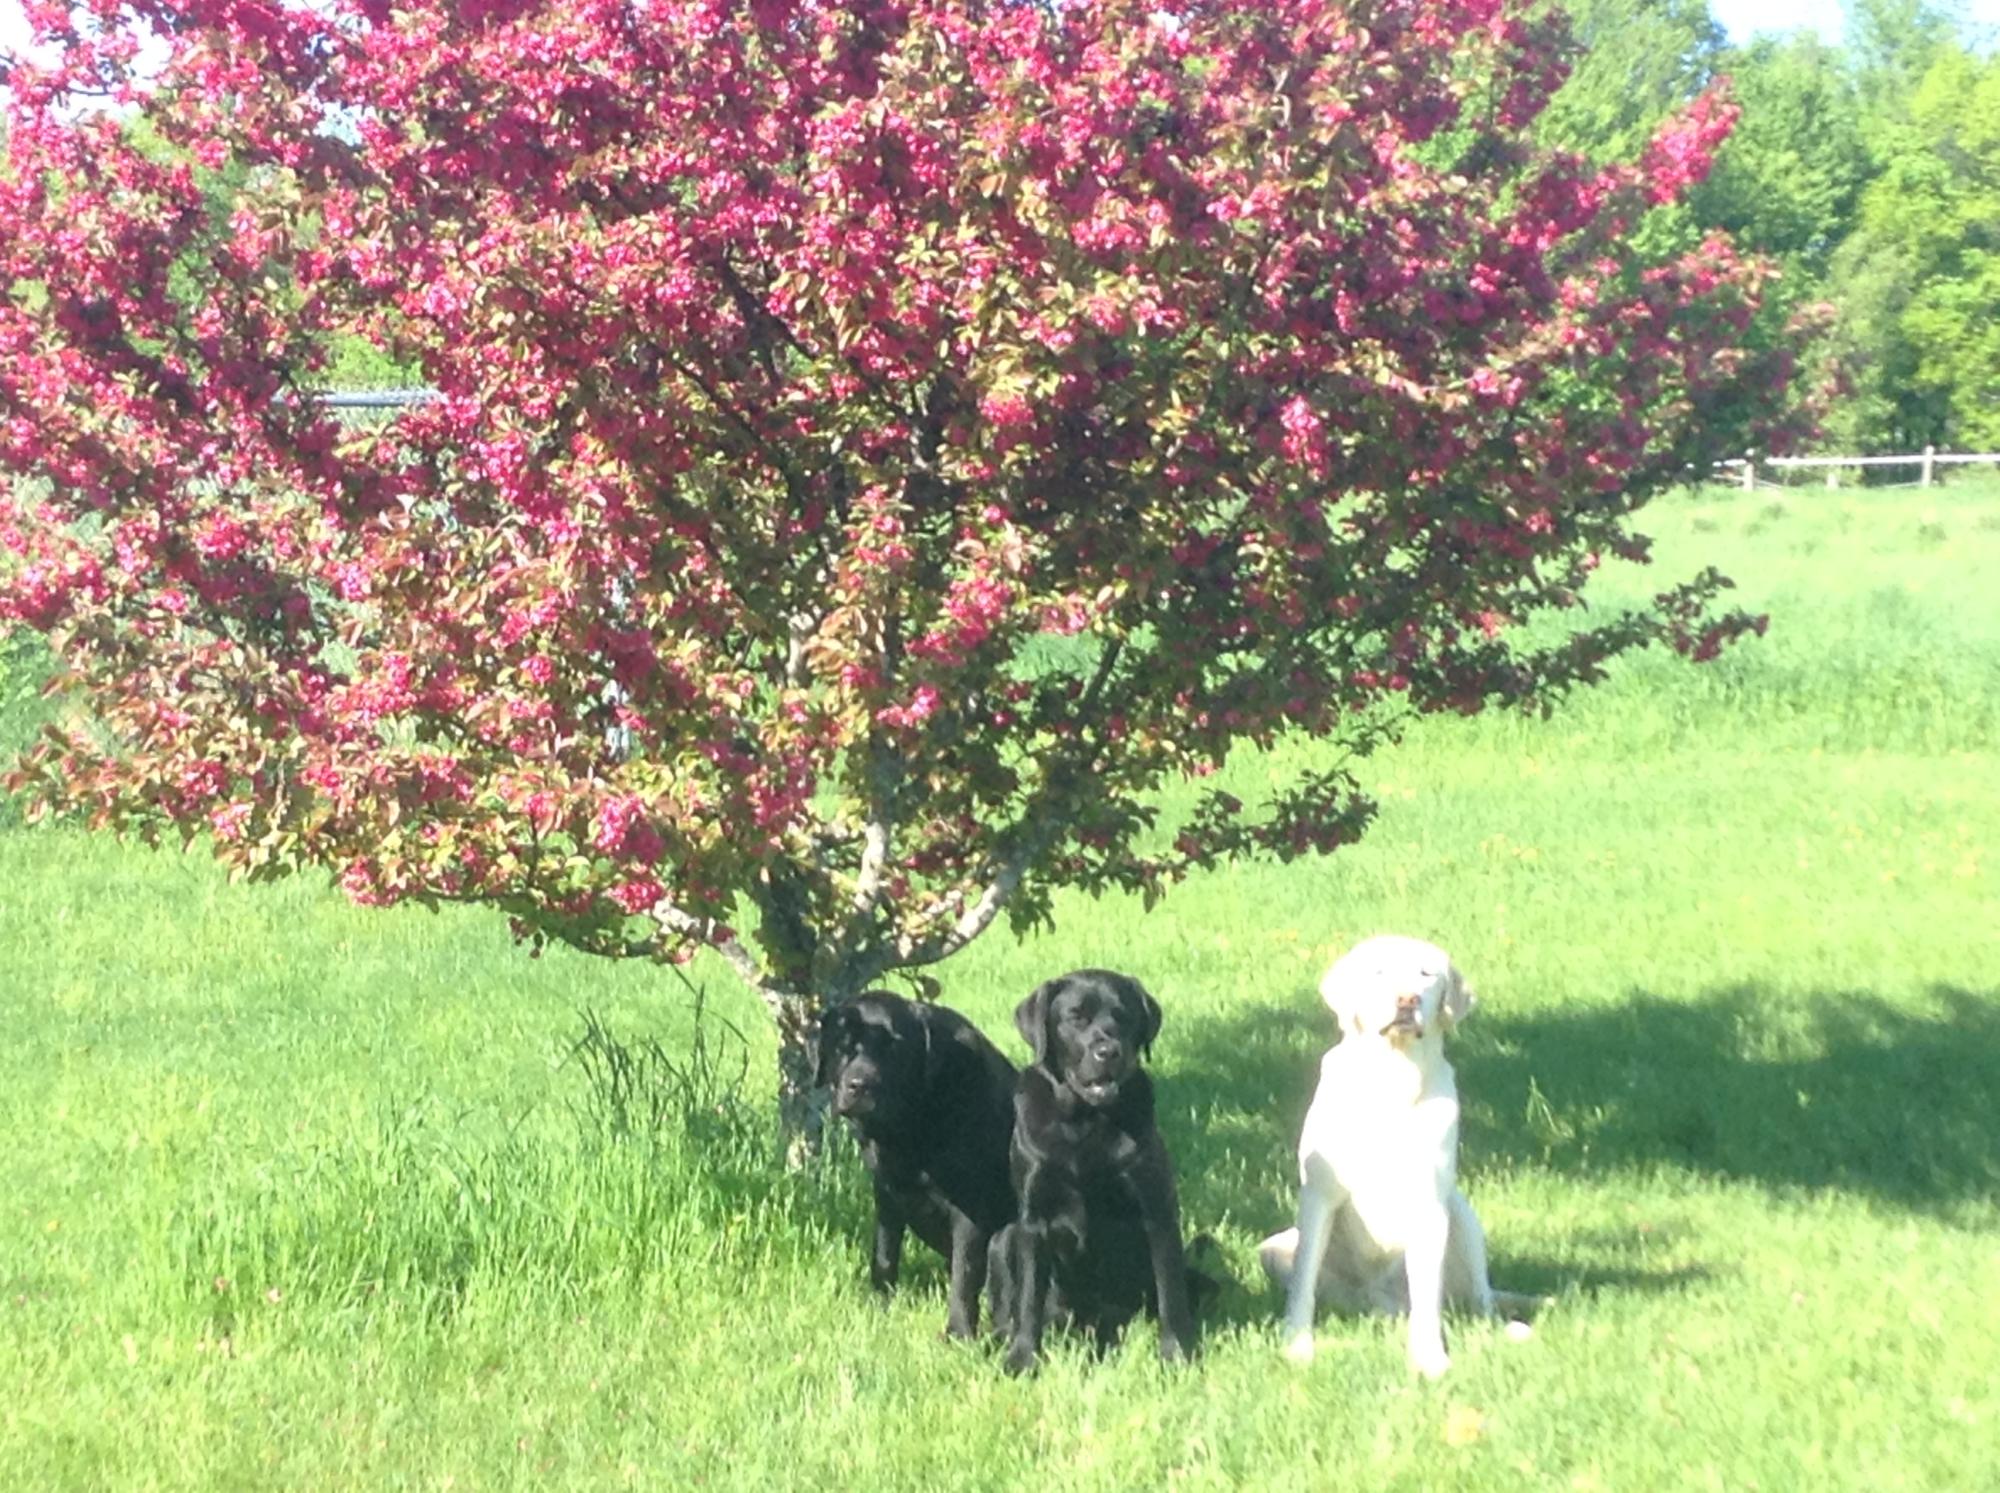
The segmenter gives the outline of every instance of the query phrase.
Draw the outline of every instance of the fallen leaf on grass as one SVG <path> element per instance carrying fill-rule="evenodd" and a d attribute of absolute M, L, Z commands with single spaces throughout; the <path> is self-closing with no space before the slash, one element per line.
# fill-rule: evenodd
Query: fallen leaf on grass
<path fill-rule="evenodd" d="M 1478 1441 L 1484 1433 L 1486 1422 L 1484 1414 L 1476 1408 L 1465 1405 L 1453 1405 L 1447 1413 L 1443 1429 L 1443 1438 L 1449 1446 L 1466 1446 Z"/>

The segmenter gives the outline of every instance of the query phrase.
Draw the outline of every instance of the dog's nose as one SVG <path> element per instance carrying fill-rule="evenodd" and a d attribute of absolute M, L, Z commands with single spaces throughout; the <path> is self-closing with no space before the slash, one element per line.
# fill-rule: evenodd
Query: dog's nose
<path fill-rule="evenodd" d="M 1093 1042 L 1090 1047 L 1090 1053 L 1093 1058 L 1101 1062 L 1112 1062 L 1122 1055 L 1122 1044 L 1114 1040 L 1100 1039 Z"/>
<path fill-rule="evenodd" d="M 1382 1030 L 1385 1035 L 1391 1032 L 1422 1035 L 1424 1021 L 1420 997 L 1413 994 L 1401 994 L 1396 999 L 1394 1016 Z"/>

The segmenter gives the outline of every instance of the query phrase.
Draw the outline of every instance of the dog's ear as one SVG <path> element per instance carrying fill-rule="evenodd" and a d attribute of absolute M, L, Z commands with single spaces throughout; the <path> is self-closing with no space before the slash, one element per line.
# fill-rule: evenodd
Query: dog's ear
<path fill-rule="evenodd" d="M 1034 1063 L 1039 1064 L 1045 1062 L 1049 1049 L 1048 1019 L 1051 1003 L 1067 981 L 1067 976 L 1044 982 L 1016 1006 L 1013 1018 L 1016 1029 L 1031 1050 Z"/>
<path fill-rule="evenodd" d="M 1361 1031 L 1364 1025 L 1359 1007 L 1366 994 L 1356 964 L 1350 959 L 1351 951 L 1334 962 L 1322 977 L 1318 988 L 1321 998 L 1335 1016 L 1341 1031 Z"/>
<path fill-rule="evenodd" d="M 842 1005 L 834 1004 L 823 1007 L 819 1017 L 816 1044 L 816 1063 L 813 1081 L 814 1088 L 831 1087 L 838 1062 L 839 1041 L 846 1024 L 846 1008 Z"/>
<path fill-rule="evenodd" d="M 1127 977 L 1130 993 L 1136 1000 L 1139 1016 L 1138 1042 L 1142 1056 L 1149 1057 L 1152 1043 L 1158 1035 L 1163 1023 L 1163 1012 L 1159 1003 L 1138 980 Z"/>
<path fill-rule="evenodd" d="M 1446 1032 L 1453 1031 L 1471 1012 L 1477 1004 L 1477 996 L 1455 964 L 1447 965 L 1445 977 L 1446 985 L 1440 1011 L 1443 1026 Z"/>

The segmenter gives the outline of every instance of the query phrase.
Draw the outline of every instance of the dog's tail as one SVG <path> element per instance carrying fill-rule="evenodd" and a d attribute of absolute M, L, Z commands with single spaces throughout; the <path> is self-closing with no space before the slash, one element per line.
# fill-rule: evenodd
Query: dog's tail
<path fill-rule="evenodd" d="M 1208 1314 L 1222 1295 L 1225 1270 L 1220 1261 L 1221 1251 L 1218 1242 L 1211 1233 L 1204 1231 L 1189 1240 L 1184 1252 L 1188 1294 L 1191 1306 L 1198 1319 Z"/>

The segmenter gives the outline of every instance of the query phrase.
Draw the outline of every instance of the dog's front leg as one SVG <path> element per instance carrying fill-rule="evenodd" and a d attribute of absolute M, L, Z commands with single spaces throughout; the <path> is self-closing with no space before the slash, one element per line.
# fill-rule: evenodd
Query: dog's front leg
<path fill-rule="evenodd" d="M 993 1235 L 988 1245 L 988 1286 L 989 1312 L 993 1331 L 996 1335 L 1011 1339 L 1017 1317 L 1018 1287 L 1014 1279 L 1015 1237 L 1018 1225 L 1010 1224 Z"/>
<path fill-rule="evenodd" d="M 1448 1201 L 1449 1236 L 1444 1277 L 1444 1296 L 1447 1303 L 1485 1317 L 1497 1315 L 1495 1295 L 1490 1283 L 1486 1241 L 1479 1220 L 1462 1193 L 1455 1189 Z"/>
<path fill-rule="evenodd" d="M 1193 1356 L 1198 1346 L 1198 1331 L 1190 1302 L 1184 1246 L 1181 1237 L 1177 1198 L 1171 1171 L 1163 1167 L 1159 1186 L 1141 1188 L 1142 1214 L 1147 1235 L 1159 1312 L 1159 1352 L 1163 1361 L 1174 1362 Z"/>
<path fill-rule="evenodd" d="M 1296 1244 L 1292 1256 L 1284 1320 L 1283 1351 L 1286 1357 L 1299 1364 L 1311 1363 L 1315 1355 L 1314 1322 L 1317 1303 L 1317 1285 L 1336 1212 L 1344 1196 L 1326 1164 L 1309 1158 L 1302 1168 L 1303 1177 L 1300 1195 Z"/>
<path fill-rule="evenodd" d="M 1013 1316 L 1011 1341 L 1004 1365 L 1008 1374 L 1020 1374 L 1032 1371 L 1038 1360 L 1051 1263 L 1046 1245 L 1046 1224 L 1025 1217 L 1001 1236 L 1011 1244 L 1007 1266 L 1009 1306 Z"/>
<path fill-rule="evenodd" d="M 1438 1378 L 1450 1367 L 1444 1343 L 1442 1327 L 1443 1274 L 1449 1238 L 1449 1215 L 1443 1198 L 1436 1207 L 1423 1209 L 1421 1219 L 1414 1220 L 1404 1257 L 1409 1299 L 1408 1356 L 1413 1367 L 1426 1378 Z"/>
<path fill-rule="evenodd" d="M 870 1260 L 870 1284 L 876 1292 L 886 1294 L 893 1290 L 898 1280 L 907 1220 L 906 1212 L 900 1199 L 877 1178 L 875 1182 L 876 1221 Z"/>
<path fill-rule="evenodd" d="M 951 1211 L 951 1256 L 947 1335 L 959 1339 L 972 1339 L 978 1331 L 980 1297 L 987 1277 L 990 1236 L 961 1211 Z"/>

